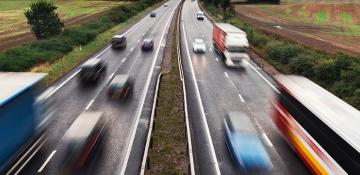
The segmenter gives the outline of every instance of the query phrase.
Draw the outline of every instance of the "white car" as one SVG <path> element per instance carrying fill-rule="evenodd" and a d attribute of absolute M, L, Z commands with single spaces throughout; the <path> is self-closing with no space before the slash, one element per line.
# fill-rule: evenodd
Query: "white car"
<path fill-rule="evenodd" d="M 194 53 L 205 53 L 206 51 L 206 47 L 205 42 L 201 39 L 195 39 L 193 43 L 193 49 Z"/>
<path fill-rule="evenodd" d="M 204 20 L 204 12 L 200 11 L 198 11 L 197 14 L 197 20 Z"/>

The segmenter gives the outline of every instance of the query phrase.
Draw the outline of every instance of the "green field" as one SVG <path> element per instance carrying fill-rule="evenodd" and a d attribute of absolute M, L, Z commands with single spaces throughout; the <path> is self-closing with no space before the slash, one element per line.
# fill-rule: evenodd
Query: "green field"
<path fill-rule="evenodd" d="M 26 22 L 26 19 L 24 15 L 24 10 L 28 8 L 32 0 L 0 0 L 0 18 L 1 22 L 0 29 L 0 40 L 3 38 L 25 33 L 30 31 Z M 94 1 L 82 0 L 55 0 L 53 1 L 58 8 L 57 12 L 58 12 L 62 20 L 65 21 L 79 17 L 83 17 L 88 15 L 92 15 L 101 12 L 117 5 L 125 3 L 124 1 L 112 1 L 98 0 Z"/>

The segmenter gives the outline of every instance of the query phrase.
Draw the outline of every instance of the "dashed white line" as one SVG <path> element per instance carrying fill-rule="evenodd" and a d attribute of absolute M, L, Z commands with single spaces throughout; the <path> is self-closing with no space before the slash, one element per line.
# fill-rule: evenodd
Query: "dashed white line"
<path fill-rule="evenodd" d="M 127 57 L 125 57 L 122 61 L 122 63 L 126 61 Z"/>
<path fill-rule="evenodd" d="M 268 146 L 273 147 L 274 147 L 272 143 L 266 134 L 267 133 L 262 133 L 262 135 L 264 139 L 268 145 Z"/>
<path fill-rule="evenodd" d="M 129 50 L 132 51 L 134 50 L 134 47 L 133 47 Z"/>
<path fill-rule="evenodd" d="M 239 97 L 242 102 L 245 103 L 245 101 L 241 94 L 238 94 Z"/>
<path fill-rule="evenodd" d="M 224 72 L 225 76 L 230 79 L 229 74 L 228 76 L 227 72 Z"/>
<path fill-rule="evenodd" d="M 220 59 L 216 58 L 216 61 L 219 62 L 219 60 Z"/>
<path fill-rule="evenodd" d="M 88 110 L 94 102 L 96 100 L 94 99 L 96 98 L 92 99 L 86 107 L 85 110 Z"/>
<path fill-rule="evenodd" d="M 43 164 L 39 169 L 37 172 L 39 173 L 43 172 L 42 171 L 51 159 L 54 155 L 56 152 L 56 150 L 52 151 L 52 152 Z"/>
<path fill-rule="evenodd" d="M 108 80 L 112 79 L 115 73 L 116 72 L 112 73 L 109 77 Z"/>

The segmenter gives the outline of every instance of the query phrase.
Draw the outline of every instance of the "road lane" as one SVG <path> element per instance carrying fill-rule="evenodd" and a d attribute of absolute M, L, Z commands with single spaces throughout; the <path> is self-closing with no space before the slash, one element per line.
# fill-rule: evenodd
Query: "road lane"
<path fill-rule="evenodd" d="M 26 167 L 23 171 L 24 174 L 35 174 L 44 164 L 49 156 L 54 150 L 59 140 L 63 135 L 67 129 L 80 113 L 86 110 L 99 110 L 103 111 L 109 116 L 110 124 L 110 133 L 107 137 L 104 152 L 100 158 L 101 161 L 94 165 L 94 169 L 97 174 L 113 174 L 121 163 L 127 143 L 129 142 L 128 135 L 129 131 L 135 127 L 134 116 L 136 110 L 139 105 L 140 93 L 143 89 L 145 85 L 145 81 L 151 69 L 150 62 L 152 62 L 155 52 L 143 53 L 140 48 L 142 40 L 147 37 L 152 37 L 156 43 L 155 49 L 160 44 L 161 32 L 159 32 L 164 30 L 166 22 L 177 3 L 175 0 L 171 0 L 168 8 L 161 6 L 155 10 L 158 14 L 156 18 L 145 17 L 136 24 L 127 34 L 127 48 L 124 50 L 114 50 L 106 46 L 93 56 L 103 60 L 107 65 L 107 75 L 94 87 L 83 87 L 78 80 L 77 73 L 79 69 L 78 67 L 73 70 L 67 75 L 66 75 L 53 85 L 53 89 L 59 89 L 51 96 L 59 102 L 57 106 L 58 110 L 51 125 L 49 141 Z M 130 73 L 135 79 L 135 91 L 132 102 L 123 107 L 118 104 L 111 104 L 106 98 L 106 88 L 113 76 L 119 73 Z M 53 157 L 42 170 L 42 174 L 51 174 L 52 162 L 56 162 Z M 153 59 L 160 60 L 161 56 Z"/>
<path fill-rule="evenodd" d="M 271 107 L 270 102 L 274 94 L 273 86 L 274 82 L 259 68 L 251 60 L 247 60 L 249 65 L 243 70 L 226 68 L 220 57 L 214 50 L 212 44 L 212 23 L 208 20 L 200 21 L 196 20 L 196 12 L 200 10 L 196 2 L 187 2 L 184 4 L 182 20 L 185 27 L 185 31 L 182 37 L 182 51 L 185 81 L 189 84 L 197 84 L 200 91 L 201 101 L 204 107 L 204 111 L 211 135 L 212 140 L 221 174 L 236 174 L 236 170 L 233 165 L 229 157 L 223 137 L 222 120 L 225 113 L 233 110 L 246 112 L 249 115 L 257 128 L 259 135 L 267 149 L 274 165 L 271 173 L 288 174 L 307 174 L 309 173 L 299 159 L 282 139 L 271 119 Z M 194 107 L 192 108 L 189 116 L 191 121 L 196 164 L 198 173 L 203 174 L 215 173 L 209 170 L 210 163 L 209 158 L 211 147 L 210 143 L 203 139 L 207 128 L 199 128 L 199 110 Z M 196 38 L 200 38 L 204 40 L 207 45 L 207 54 L 194 54 L 192 51 L 192 41 Z M 196 82 L 192 82 L 188 77 L 191 73 L 189 64 L 192 64 L 195 74 Z M 185 43 L 186 41 L 190 51 L 190 57 L 191 61 L 187 61 L 185 52 L 187 48 Z M 188 95 L 188 100 L 191 106 L 196 106 L 194 101 L 198 100 Z M 194 87 L 187 86 L 187 92 L 197 93 Z"/>

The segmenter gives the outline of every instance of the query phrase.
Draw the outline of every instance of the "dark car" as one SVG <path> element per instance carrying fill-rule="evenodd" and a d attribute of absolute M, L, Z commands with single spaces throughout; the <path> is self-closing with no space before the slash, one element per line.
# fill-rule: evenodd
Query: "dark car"
<path fill-rule="evenodd" d="M 150 17 L 156 17 L 156 12 L 151 12 L 150 15 Z"/>
<path fill-rule="evenodd" d="M 101 59 L 94 58 L 89 60 L 82 65 L 80 73 L 80 78 L 83 82 L 88 83 L 92 82 L 96 82 L 102 77 L 103 77 L 106 72 L 106 66 Z"/>
<path fill-rule="evenodd" d="M 114 99 L 119 99 L 125 101 L 129 100 L 131 98 L 133 91 L 133 80 L 130 76 L 125 74 L 120 74 L 122 75 L 116 75 L 112 81 L 111 82 L 108 89 L 108 94 L 109 98 Z"/>
<path fill-rule="evenodd" d="M 239 112 L 230 112 L 225 115 L 224 122 L 224 134 L 226 145 L 228 149 L 230 155 L 236 167 L 240 170 L 246 172 L 251 172 L 268 171 L 272 168 L 272 164 L 268 154 L 258 135 L 254 125 L 246 114 Z"/>
<path fill-rule="evenodd" d="M 154 46 L 154 41 L 151 39 L 145 39 L 142 44 L 142 50 L 146 51 L 149 50 L 153 50 Z"/>
<path fill-rule="evenodd" d="M 55 165 L 56 174 L 92 174 L 87 172 L 91 163 L 95 161 L 100 152 L 102 148 L 103 141 L 106 134 L 107 121 L 103 113 L 104 112 L 91 111 L 93 112 L 84 112 L 73 122 L 60 141 L 57 147 L 56 157 L 55 160 L 57 161 Z"/>
<path fill-rule="evenodd" d="M 111 44 L 112 48 L 118 49 L 122 49 L 126 47 L 126 37 L 123 35 L 116 35 L 112 37 Z"/>

